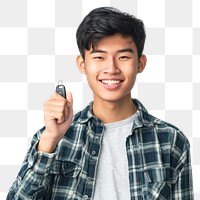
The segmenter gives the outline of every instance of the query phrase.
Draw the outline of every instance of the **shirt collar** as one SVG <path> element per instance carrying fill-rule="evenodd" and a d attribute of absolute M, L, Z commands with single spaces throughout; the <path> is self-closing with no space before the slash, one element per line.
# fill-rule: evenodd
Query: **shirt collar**
<path fill-rule="evenodd" d="M 92 110 L 92 108 L 93 102 L 90 102 L 88 106 L 83 110 L 79 113 L 78 114 L 79 118 L 77 119 L 79 123 L 83 124 L 88 122 L 89 120 L 93 118 L 97 120 L 99 120 L 93 115 Z M 76 119 L 76 114 L 75 117 Z"/>
<path fill-rule="evenodd" d="M 153 123 L 151 117 L 146 109 L 139 100 L 136 99 L 132 99 L 134 104 L 137 106 L 138 112 L 138 116 L 135 123 L 133 128 L 135 128 L 140 127 L 144 125 L 145 126 L 152 126 Z M 92 110 L 92 108 L 93 102 L 90 102 L 88 106 L 83 110 L 79 113 L 77 121 L 82 124 L 86 123 L 91 119 L 93 119 L 97 122 L 101 123 L 101 121 L 93 115 Z M 76 119 L 76 116 L 75 117 Z"/>
<path fill-rule="evenodd" d="M 135 99 L 133 99 L 133 102 L 136 106 L 138 110 L 137 113 L 138 111 L 138 116 L 135 121 L 133 125 L 133 129 L 140 127 L 145 126 L 149 127 L 153 125 L 153 119 L 151 115 L 149 114 L 147 110 L 139 100 Z"/>

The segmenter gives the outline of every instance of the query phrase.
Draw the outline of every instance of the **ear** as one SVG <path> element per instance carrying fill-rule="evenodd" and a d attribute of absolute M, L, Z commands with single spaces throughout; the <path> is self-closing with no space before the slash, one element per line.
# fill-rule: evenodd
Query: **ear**
<path fill-rule="evenodd" d="M 144 72 L 143 71 L 146 65 L 147 61 L 147 59 L 145 55 L 143 53 L 139 59 L 138 68 L 138 73 Z"/>
<path fill-rule="evenodd" d="M 79 70 L 81 74 L 85 74 L 85 62 L 82 56 L 80 55 L 79 54 L 76 58 L 76 63 Z"/>

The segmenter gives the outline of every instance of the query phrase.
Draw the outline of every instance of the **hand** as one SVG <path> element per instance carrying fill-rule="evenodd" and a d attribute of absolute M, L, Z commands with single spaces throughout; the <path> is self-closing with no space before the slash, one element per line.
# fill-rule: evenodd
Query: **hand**
<path fill-rule="evenodd" d="M 47 100 L 44 104 L 44 112 L 45 130 L 40 139 L 40 141 L 38 145 L 38 151 L 41 151 L 49 153 L 53 152 L 55 148 L 58 143 L 64 136 L 71 124 L 73 116 L 73 100 L 71 92 L 67 92 L 66 99 L 57 93 L 54 93 L 49 100 Z"/>

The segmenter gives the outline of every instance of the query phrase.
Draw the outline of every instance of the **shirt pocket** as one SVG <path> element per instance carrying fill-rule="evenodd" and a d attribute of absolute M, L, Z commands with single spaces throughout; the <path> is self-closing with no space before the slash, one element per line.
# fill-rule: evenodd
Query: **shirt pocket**
<path fill-rule="evenodd" d="M 56 199 L 72 199 L 75 190 L 76 191 L 77 189 L 78 181 L 80 174 L 82 170 L 82 166 L 78 163 L 74 161 L 63 161 L 57 160 L 53 162 L 50 171 L 50 178 L 51 176 L 50 182 L 51 188 L 50 186 L 49 191 L 45 199 L 45 200 Z M 63 194 L 63 188 L 65 188 L 65 192 Z M 54 191 L 54 188 L 56 188 L 56 191 Z"/>
<path fill-rule="evenodd" d="M 76 162 L 72 161 L 57 161 L 59 160 L 55 161 L 52 165 L 51 169 L 50 170 L 50 174 L 55 175 L 59 175 L 70 178 L 70 177 L 72 178 L 76 178 L 79 174 L 82 168 L 80 164 Z"/>
<path fill-rule="evenodd" d="M 148 199 L 155 200 L 160 200 L 158 199 L 166 200 L 170 200 L 172 197 L 171 188 L 172 184 L 173 184 L 176 182 L 177 176 L 175 172 L 172 168 L 166 167 L 162 167 L 164 168 L 151 168 L 144 171 L 144 186 L 142 189 L 142 196 L 144 200 L 150 200 Z"/>

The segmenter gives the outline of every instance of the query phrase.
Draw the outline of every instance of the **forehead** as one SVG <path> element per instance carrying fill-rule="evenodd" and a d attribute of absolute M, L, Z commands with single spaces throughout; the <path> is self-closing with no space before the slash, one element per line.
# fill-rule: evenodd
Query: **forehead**
<path fill-rule="evenodd" d="M 136 47 L 135 43 L 132 38 L 131 36 L 124 36 L 120 34 L 116 34 L 111 36 L 106 36 L 100 39 L 98 42 L 91 44 L 90 49 L 91 50 L 93 50 L 101 48 L 109 48 L 107 49 L 127 47 L 135 49 Z"/>

